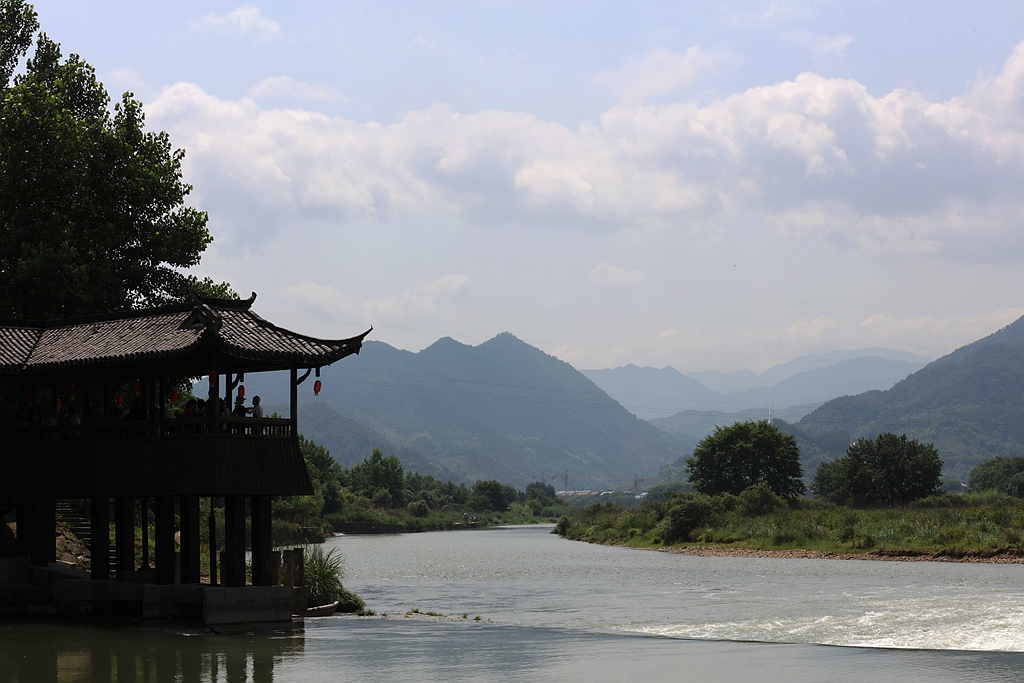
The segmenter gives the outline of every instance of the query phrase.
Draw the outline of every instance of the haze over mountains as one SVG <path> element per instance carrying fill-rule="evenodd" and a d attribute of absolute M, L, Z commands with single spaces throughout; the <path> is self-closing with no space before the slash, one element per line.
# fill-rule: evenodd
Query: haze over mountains
<path fill-rule="evenodd" d="M 519 486 L 568 471 L 575 486 L 590 487 L 638 475 L 644 477 L 690 453 L 694 444 L 717 425 L 766 417 L 769 402 L 781 427 L 799 438 L 808 475 L 819 462 L 840 456 L 853 439 L 890 431 L 935 443 L 945 462 L 946 473 L 966 480 L 972 466 L 996 456 L 1024 455 L 1024 319 L 922 367 L 921 357 L 889 350 L 867 349 L 800 358 L 755 376 L 772 386 L 752 386 L 746 372 L 721 376 L 742 389 L 725 394 L 671 368 L 643 368 L 631 365 L 611 370 L 580 371 L 506 333 L 474 347 L 444 337 L 416 354 L 380 342 L 366 341 L 361 354 L 322 371 L 323 391 L 314 399 L 311 380 L 300 387 L 300 429 L 308 437 L 326 446 L 342 465 L 349 466 L 364 459 L 374 447 L 399 456 L 409 469 L 457 480 L 493 478 Z M 287 379 L 272 373 L 247 377 L 247 396 L 260 394 L 268 407 L 287 403 Z M 678 409 L 686 405 L 712 410 Z"/>
<path fill-rule="evenodd" d="M 690 452 L 694 442 L 667 434 L 628 412 L 570 365 L 531 346 L 505 332 L 478 346 L 468 346 L 446 337 L 417 353 L 396 349 L 381 342 L 367 341 L 359 354 L 322 371 L 323 389 L 318 400 L 312 396 L 311 380 L 300 387 L 300 431 L 324 445 L 342 465 L 351 465 L 367 457 L 373 445 L 397 455 L 416 470 L 461 480 L 493 478 L 520 486 L 540 478 L 568 471 L 578 485 L 596 485 L 603 481 L 655 474 L 660 466 Z M 287 380 L 270 374 L 246 377 L 247 396 L 259 395 L 267 405 L 287 402 Z"/>
<path fill-rule="evenodd" d="M 875 389 L 888 389 L 900 380 L 924 366 L 927 358 L 900 351 L 873 348 L 807 356 L 773 367 L 758 375 L 749 370 L 732 373 L 705 372 L 685 375 L 670 367 L 660 369 L 630 365 L 613 369 L 583 370 L 583 374 L 629 410 L 643 419 L 664 418 L 685 410 L 739 412 L 754 408 L 808 406 L 806 413 L 817 404 L 839 396 L 860 393 Z M 715 385 L 719 391 L 697 380 L 697 376 Z M 724 387 L 737 387 L 726 393 L 720 391 Z"/>
<path fill-rule="evenodd" d="M 889 431 L 934 443 L 944 460 L 946 470 L 966 481 L 971 467 L 997 456 L 1024 456 L 1024 317 L 996 332 L 938 359 L 885 391 L 875 391 L 833 399 L 802 418 L 796 426 L 814 440 L 844 440 Z"/>

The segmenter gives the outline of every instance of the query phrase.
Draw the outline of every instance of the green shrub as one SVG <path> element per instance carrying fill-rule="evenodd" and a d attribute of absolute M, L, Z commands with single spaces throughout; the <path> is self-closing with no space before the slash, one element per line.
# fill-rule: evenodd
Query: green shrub
<path fill-rule="evenodd" d="M 365 602 L 357 595 L 351 591 L 342 587 L 338 598 L 339 604 L 337 608 L 339 612 L 348 613 L 367 614 L 372 615 L 374 612 L 365 610 Z"/>
<path fill-rule="evenodd" d="M 698 493 L 685 493 L 672 498 L 664 519 L 657 526 L 658 534 L 666 543 L 675 543 L 682 540 L 688 540 L 691 532 L 710 523 L 717 514 L 715 501 L 712 496 Z"/>
<path fill-rule="evenodd" d="M 763 481 L 755 486 L 750 487 L 741 492 L 738 497 L 740 514 L 749 517 L 754 517 L 774 513 L 788 508 L 786 501 L 772 491 L 769 485 Z"/>
<path fill-rule="evenodd" d="M 416 517 L 420 518 L 428 516 L 430 513 L 430 506 L 423 500 L 417 500 L 410 503 L 408 506 L 409 513 Z"/>

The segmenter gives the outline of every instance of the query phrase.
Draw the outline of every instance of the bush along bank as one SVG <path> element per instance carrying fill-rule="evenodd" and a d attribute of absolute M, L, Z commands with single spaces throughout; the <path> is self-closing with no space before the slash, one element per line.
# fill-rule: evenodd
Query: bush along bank
<path fill-rule="evenodd" d="M 350 528 L 354 525 L 390 531 L 412 532 L 474 528 L 505 524 L 554 523 L 568 508 L 550 485 L 534 482 L 521 491 L 494 480 L 481 480 L 471 485 L 438 480 L 432 476 L 406 471 L 395 455 L 385 456 L 376 448 L 362 463 L 343 469 L 322 446 L 300 436 L 300 445 L 314 489 L 313 495 L 277 498 L 272 503 L 274 544 L 279 545 L 319 543 L 336 531 Z"/>
<path fill-rule="evenodd" d="M 856 509 L 809 498 L 782 499 L 763 484 L 745 490 L 738 495 L 722 494 L 679 493 L 660 501 L 650 500 L 629 508 L 614 504 L 595 504 L 568 512 L 558 522 L 554 532 L 568 539 L 594 543 L 645 548 L 700 546 L 766 550 L 806 549 L 828 554 L 866 554 L 947 557 L 989 557 L 999 555 L 1024 555 L 1024 501 L 991 491 L 977 494 L 931 496 L 899 508 Z"/>

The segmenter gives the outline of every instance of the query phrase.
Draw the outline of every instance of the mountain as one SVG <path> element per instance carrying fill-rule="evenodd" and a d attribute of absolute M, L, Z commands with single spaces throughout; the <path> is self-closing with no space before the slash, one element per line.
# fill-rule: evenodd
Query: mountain
<path fill-rule="evenodd" d="M 322 404 L 387 441 L 392 447 L 420 455 L 432 466 L 459 479 L 495 478 L 519 487 L 539 477 L 567 471 L 575 482 L 592 485 L 615 476 L 649 475 L 691 449 L 693 442 L 667 434 L 634 416 L 574 368 L 505 332 L 478 346 L 467 346 L 447 337 L 416 353 L 400 350 L 380 342 L 366 341 L 360 353 L 322 371 L 323 388 L 319 397 L 312 397 L 312 376 L 300 388 L 300 430 L 315 440 L 313 430 L 326 435 L 331 417 L 327 412 L 315 413 L 305 403 Z M 246 377 L 247 396 L 260 395 L 265 404 L 287 402 L 287 380 L 274 373 Z M 346 424 L 338 429 L 337 442 L 365 448 L 374 438 Z M 303 412 L 320 417 L 305 423 Z"/>
<path fill-rule="evenodd" d="M 823 354 L 812 354 L 800 357 L 788 362 L 773 366 L 759 375 L 749 370 L 744 370 L 728 373 L 716 371 L 692 372 L 685 375 L 699 381 L 707 387 L 723 393 L 740 392 L 757 387 L 770 387 L 801 373 L 832 366 L 844 361 L 872 357 L 890 361 L 901 361 L 920 364 L 919 368 L 932 359 L 927 357 L 905 351 L 875 347 L 859 349 L 835 351 Z"/>
<path fill-rule="evenodd" d="M 376 447 L 386 455 L 394 454 L 400 459 L 405 468 L 444 479 L 459 478 L 457 474 L 438 466 L 418 452 L 397 446 L 376 432 L 340 414 L 324 402 L 299 404 L 298 419 L 303 436 L 327 448 L 334 459 L 343 467 L 351 467 L 369 457 Z M 288 411 L 287 405 L 268 407 L 283 414 Z"/>
<path fill-rule="evenodd" d="M 945 462 L 946 471 L 965 480 L 974 465 L 997 456 L 1024 456 L 1024 317 L 996 332 L 938 359 L 884 391 L 873 391 L 831 400 L 800 420 L 797 426 L 812 437 L 843 435 L 850 439 L 862 436 L 869 437 L 888 431 L 934 443 Z"/>
<path fill-rule="evenodd" d="M 766 407 L 745 410 L 738 413 L 719 411 L 701 411 L 687 410 L 668 417 L 656 418 L 648 420 L 651 424 L 664 431 L 696 442 L 713 432 L 715 427 L 729 425 L 748 420 L 761 420 L 771 418 L 793 422 L 811 412 L 816 406 L 801 406 L 774 411 L 769 417 Z"/>
<path fill-rule="evenodd" d="M 729 394 L 727 399 L 734 404 L 760 405 L 777 404 L 784 406 L 820 403 L 842 395 L 857 394 L 876 389 L 887 389 L 912 373 L 924 367 L 924 362 L 889 360 L 876 357 L 865 357 L 840 361 L 830 366 L 803 371 L 768 387 L 759 387 Z"/>
<path fill-rule="evenodd" d="M 606 370 L 583 370 L 583 374 L 633 413 L 645 419 L 666 417 L 683 410 L 737 412 L 753 409 L 766 409 L 770 403 L 777 408 L 821 403 L 838 396 L 861 393 L 873 389 L 888 389 L 901 379 L 924 366 L 924 362 L 875 357 L 841 358 L 851 351 L 802 358 L 765 372 L 761 377 L 784 377 L 770 386 L 762 386 L 723 394 L 670 367 L 659 369 L 632 365 Z M 793 374 L 788 374 L 792 369 L 829 362 L 829 366 L 806 369 Z M 891 356 L 904 352 L 886 351 Z"/>
<path fill-rule="evenodd" d="M 711 406 L 727 409 L 724 395 L 705 386 L 698 381 L 681 373 L 670 366 L 660 369 L 629 364 L 615 369 L 581 370 L 580 372 L 634 414 L 643 419 L 664 417 L 686 409 L 706 409 Z"/>

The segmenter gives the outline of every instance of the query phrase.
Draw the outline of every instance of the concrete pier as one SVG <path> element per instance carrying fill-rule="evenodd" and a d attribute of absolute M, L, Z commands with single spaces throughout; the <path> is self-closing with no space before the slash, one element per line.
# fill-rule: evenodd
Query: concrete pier
<path fill-rule="evenodd" d="M 180 620 L 199 621 L 213 628 L 229 626 L 291 622 L 296 589 L 291 586 L 249 586 L 227 587 L 192 584 L 161 585 L 130 580 L 91 580 L 91 574 L 53 561 L 45 568 L 32 565 L 28 559 L 0 559 L 0 614 L 26 616 L 62 616 L 72 618 L 128 617 L 157 620 Z"/>

